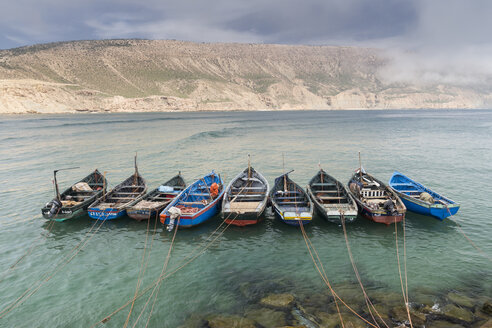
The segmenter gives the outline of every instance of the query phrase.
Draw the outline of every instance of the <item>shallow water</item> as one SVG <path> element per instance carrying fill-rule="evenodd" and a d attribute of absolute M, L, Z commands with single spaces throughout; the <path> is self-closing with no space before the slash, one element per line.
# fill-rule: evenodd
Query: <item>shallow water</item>
<path fill-rule="evenodd" d="M 127 218 L 93 227 L 94 221 L 87 217 L 50 226 L 40 215 L 40 207 L 53 197 L 52 171 L 57 168 L 80 166 L 77 170 L 59 172 L 62 189 L 96 168 L 105 172 L 112 187 L 133 173 L 133 154 L 138 151 L 139 170 L 153 188 L 181 171 L 188 183 L 214 169 L 227 181 L 247 166 L 247 155 L 252 154 L 252 165 L 271 181 L 282 172 L 282 153 L 285 153 L 285 170 L 295 169 L 290 178 L 304 186 L 316 172 L 319 161 L 325 170 L 345 183 L 358 165 L 357 153 L 361 150 L 364 169 L 386 182 L 394 170 L 399 170 L 462 204 L 458 215 L 443 222 L 408 212 L 405 231 L 410 302 L 423 289 L 439 294 L 454 289 L 477 295 L 491 295 L 492 263 L 470 244 L 460 232 L 459 225 L 476 246 L 490 257 L 492 253 L 489 195 L 492 170 L 492 111 L 430 111 L 327 111 L 173 113 L 19 116 L 0 116 L 0 228 L 0 312 L 30 288 L 34 291 L 40 278 L 58 271 L 31 296 L 0 319 L 0 326 L 90 327 L 128 301 L 134 294 L 146 240 L 154 239 L 142 286 L 146 287 L 160 274 L 173 236 L 163 230 L 160 223 L 147 234 L 147 225 Z M 201 256 L 162 283 L 149 326 L 175 327 L 192 315 L 237 312 L 248 305 L 239 288 L 246 283 L 265 280 L 281 282 L 294 295 L 307 295 L 326 288 L 314 267 L 299 228 L 289 227 L 270 215 L 260 225 L 246 228 L 230 227 Z M 347 227 L 350 245 L 363 282 L 370 290 L 401 291 L 395 245 L 395 229 L 361 219 Z M 342 228 L 317 218 L 305 229 L 321 257 L 328 277 L 332 283 L 355 282 L 355 277 L 348 255 Z M 197 228 L 177 231 L 168 271 L 173 271 L 194 250 L 201 247 L 220 222 L 218 217 Z M 113 316 L 106 326 L 123 326 L 130 308 Z M 134 322 L 149 297 L 143 297 L 136 301 L 130 324 Z M 64 267 L 56 266 L 85 240 L 82 250 Z M 145 326 L 151 302 L 136 326 Z M 398 236 L 401 253 L 403 245 L 403 230 L 399 224 Z M 8 268 L 28 252 L 13 270 Z"/>

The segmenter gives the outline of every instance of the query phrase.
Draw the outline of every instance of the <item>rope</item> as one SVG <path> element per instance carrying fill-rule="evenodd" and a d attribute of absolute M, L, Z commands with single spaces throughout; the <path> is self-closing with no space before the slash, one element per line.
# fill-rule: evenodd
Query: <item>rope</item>
<path fill-rule="evenodd" d="M 377 310 L 374 306 L 366 292 L 361 280 L 361 278 L 354 260 L 350 245 L 348 239 L 345 222 L 344 218 L 342 213 L 342 225 L 345 239 L 346 245 L 351 263 L 355 274 L 364 296 L 366 305 L 373 320 L 378 327 L 379 327 L 379 325 L 377 321 L 372 312 L 371 307 L 377 315 L 387 328 L 389 328 L 389 327 L 383 319 Z"/>
<path fill-rule="evenodd" d="M 20 223 L 27 222 L 33 220 L 39 216 L 38 215 L 22 220 L 18 220 L 11 222 L 6 223 L 2 223 L 1 222 L 0 227 L 6 227 L 14 225 Z"/>
<path fill-rule="evenodd" d="M 82 249 L 86 244 L 97 232 L 101 227 L 106 220 L 107 216 L 104 220 L 97 220 L 86 234 L 84 238 L 77 246 L 72 249 L 70 253 L 61 260 L 55 266 L 51 273 L 47 272 L 44 274 L 42 278 L 37 281 L 30 287 L 20 296 L 13 302 L 8 305 L 0 311 L 0 319 L 6 315 L 24 302 L 35 293 L 47 282 L 53 278 L 53 276 L 69 263 Z M 88 239 L 87 237 L 91 232 L 98 222 L 98 221 L 102 221 L 101 223 L 90 237 Z M 37 283 L 40 284 L 33 290 L 32 290 Z"/>
<path fill-rule="evenodd" d="M 405 292 L 402 279 L 401 269 L 399 252 L 398 239 L 398 230 L 396 218 L 395 216 L 395 238 L 397 258 L 398 267 L 400 282 L 402 290 L 402 293 L 405 304 L 406 309 L 410 325 L 413 328 L 410 312 L 408 302 L 408 294 L 405 294 Z M 405 218 L 402 219 L 405 220 Z"/>
<path fill-rule="evenodd" d="M 99 324 L 104 323 L 111 319 L 113 315 L 117 314 L 119 312 L 125 308 L 130 304 L 144 295 L 152 288 L 161 281 L 173 275 L 180 270 L 192 262 L 201 255 L 221 236 L 234 221 L 237 217 L 237 214 L 236 217 L 232 219 L 230 223 L 226 225 L 224 229 L 217 234 L 199 253 L 192 257 L 192 254 L 196 252 L 196 250 L 202 248 L 202 244 L 197 246 L 190 254 L 184 262 L 174 270 L 168 273 L 163 276 L 159 276 L 152 284 L 148 286 L 140 292 L 137 296 L 132 298 L 123 305 L 104 318 L 90 327 L 93 328 Z M 225 223 L 225 219 L 210 236 L 208 236 L 204 242 L 208 241 Z"/>
<path fill-rule="evenodd" d="M 44 237 L 46 238 L 48 236 L 52 229 L 55 221 L 51 221 L 48 225 L 48 231 L 45 236 L 43 234 L 40 236 L 34 241 L 32 246 L 20 257 L 6 270 L 0 279 L 0 282 L 2 282 L 9 272 L 15 269 L 16 266 L 26 257 L 31 254 L 32 250 L 37 246 L 36 243 L 39 240 Z"/>
<path fill-rule="evenodd" d="M 155 293 L 154 301 L 153 301 L 151 309 L 146 325 L 147 326 L 152 314 L 157 298 L 158 293 L 162 284 L 162 280 L 159 283 L 155 285 L 153 290 L 151 294 L 147 300 L 142 310 L 137 318 L 137 319 L 132 327 L 133 328 L 136 326 L 147 306 L 150 300 L 154 294 Z M 174 231 L 174 232 L 165 261 L 164 262 L 163 267 L 159 276 L 162 276 L 166 270 L 170 259 L 171 251 L 172 251 L 175 239 L 177 233 L 180 220 L 180 216 L 178 219 L 177 225 Z"/>
<path fill-rule="evenodd" d="M 475 249 L 482 255 L 490 261 L 492 262 L 492 258 L 475 244 L 464 232 L 461 228 L 461 226 L 460 224 L 456 222 L 457 224 L 458 229 L 461 233 Z"/>
<path fill-rule="evenodd" d="M 335 294 L 328 281 L 328 279 L 325 272 L 323 267 L 323 274 L 321 274 L 318 267 L 315 262 L 316 267 L 321 275 L 324 282 L 326 280 L 333 298 L 334 298 L 335 303 L 339 317 L 342 327 L 343 328 L 344 328 L 344 325 L 343 318 L 340 311 L 337 299 L 335 296 Z M 307 243 L 308 238 L 306 233 L 305 232 L 303 225 L 301 223 L 301 232 L 304 238 L 304 240 L 314 262 L 314 257 L 312 257 L 312 255 L 308 242 Z"/>
<path fill-rule="evenodd" d="M 146 239 L 145 238 L 144 250 L 142 256 L 139 273 L 137 280 L 137 284 L 134 296 L 136 296 L 138 293 L 139 288 L 143 279 L 146 267 L 146 263 L 148 263 L 148 256 L 147 258 L 147 262 L 145 263 L 144 264 L 147 247 L 149 231 L 150 223 L 150 217 L 147 222 Z M 156 210 L 156 216 L 155 221 L 154 232 L 152 236 L 152 240 L 150 250 L 149 248 L 149 253 L 151 251 L 154 239 L 157 223 L 158 217 L 158 213 Z M 134 302 L 133 301 L 129 312 L 127 318 L 123 327 L 126 328 L 128 324 L 133 308 L 134 304 Z"/>
<path fill-rule="evenodd" d="M 307 236 L 307 234 L 303 233 L 303 236 L 309 252 L 315 266 L 322 279 L 328 287 L 336 299 L 337 299 L 350 311 L 360 319 L 369 325 L 375 328 L 379 328 L 368 321 L 360 315 L 340 298 L 338 294 L 334 290 L 328 280 L 324 267 L 314 246 L 310 240 Z M 319 262 L 319 266 L 314 258 L 312 250 L 315 254 Z M 302 227 L 300 231 L 305 231 Z"/>

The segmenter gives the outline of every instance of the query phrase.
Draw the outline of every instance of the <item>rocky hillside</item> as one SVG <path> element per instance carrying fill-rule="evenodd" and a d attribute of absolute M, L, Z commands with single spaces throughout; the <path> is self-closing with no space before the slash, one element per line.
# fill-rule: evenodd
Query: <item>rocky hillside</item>
<path fill-rule="evenodd" d="M 152 111 L 299 109 L 420 108 L 478 108 L 492 105 L 492 94 L 488 91 L 478 91 L 468 88 L 450 85 L 430 85 L 422 86 L 399 83 L 386 83 L 380 73 L 392 60 L 379 50 L 349 47 L 301 46 L 251 44 L 213 44 L 170 41 L 126 40 L 102 40 L 53 43 L 0 51 L 0 113 L 44 113 L 86 111 Z"/>

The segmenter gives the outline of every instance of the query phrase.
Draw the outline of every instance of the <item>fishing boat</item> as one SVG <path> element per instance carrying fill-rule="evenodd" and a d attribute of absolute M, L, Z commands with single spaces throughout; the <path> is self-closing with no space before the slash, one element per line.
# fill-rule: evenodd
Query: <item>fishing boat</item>
<path fill-rule="evenodd" d="M 43 217 L 47 219 L 60 222 L 86 214 L 88 206 L 104 192 L 107 185 L 107 181 L 105 178 L 97 169 L 82 179 L 75 183 L 60 194 L 56 176 L 57 172 L 68 169 L 54 170 L 54 177 L 55 191 L 56 195 L 54 199 L 47 203 L 41 210 Z"/>
<path fill-rule="evenodd" d="M 226 223 L 238 226 L 243 226 L 255 224 L 262 220 L 264 211 L 267 205 L 269 189 L 270 189 L 268 182 L 263 176 L 249 165 L 246 169 L 237 175 L 226 187 L 222 203 L 222 215 Z"/>
<path fill-rule="evenodd" d="M 137 203 L 127 209 L 127 215 L 132 218 L 138 221 L 151 219 L 152 218 L 157 218 L 161 211 L 186 187 L 186 184 L 180 173 L 171 179 L 148 193 Z"/>
<path fill-rule="evenodd" d="M 145 179 L 139 174 L 135 159 L 135 172 L 130 176 L 111 190 L 110 192 L 102 196 L 89 206 L 88 213 L 91 218 L 99 220 L 110 220 L 119 218 L 125 215 L 127 209 L 141 200 L 147 191 L 147 185 Z"/>
<path fill-rule="evenodd" d="M 454 215 L 458 212 L 460 205 L 452 200 L 437 193 L 399 172 L 395 171 L 389 181 L 390 186 L 398 195 L 402 200 L 408 210 L 420 214 L 434 217 L 442 221 L 443 220 L 448 217 Z"/>
<path fill-rule="evenodd" d="M 313 213 L 313 204 L 311 200 L 303 189 L 303 188 L 290 179 L 287 175 L 294 171 L 292 170 L 275 179 L 274 185 L 270 193 L 270 197 L 273 209 L 275 213 L 281 220 L 287 224 L 295 226 L 304 225 L 312 221 Z"/>
<path fill-rule="evenodd" d="M 359 212 L 362 216 L 372 221 L 389 225 L 403 220 L 406 212 L 406 208 L 402 201 L 394 191 L 385 184 L 371 175 L 365 172 L 363 168 L 358 168 L 348 183 L 349 189 L 355 200 L 358 206 Z"/>
<path fill-rule="evenodd" d="M 176 214 L 177 224 L 180 228 L 189 228 L 200 224 L 208 220 L 219 213 L 221 203 L 224 192 L 223 182 L 219 174 L 212 172 L 197 180 L 190 185 L 171 201 L 161 213 L 160 218 L 161 223 L 167 225 L 169 232 L 174 226 L 174 213 L 180 213 Z"/>
<path fill-rule="evenodd" d="M 327 173 L 321 168 L 318 173 L 311 179 L 307 187 L 307 192 L 313 203 L 318 213 L 329 222 L 341 224 L 343 219 L 347 223 L 349 223 L 356 220 L 358 211 L 356 202 L 352 195 L 346 189 L 343 184 Z"/>

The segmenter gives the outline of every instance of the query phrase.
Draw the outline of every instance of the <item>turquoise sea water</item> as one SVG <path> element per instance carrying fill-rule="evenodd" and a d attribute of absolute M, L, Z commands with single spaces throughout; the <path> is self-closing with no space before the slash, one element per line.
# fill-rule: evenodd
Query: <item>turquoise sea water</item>
<path fill-rule="evenodd" d="M 142 285 L 146 288 L 160 274 L 173 236 L 152 222 L 147 234 L 147 224 L 126 218 L 93 227 L 94 221 L 87 217 L 50 226 L 40 215 L 40 208 L 53 197 L 52 171 L 57 168 L 81 166 L 75 170 L 60 172 L 59 181 L 62 189 L 97 168 L 105 173 L 112 187 L 133 173 L 133 155 L 138 152 L 139 170 L 153 188 L 181 171 L 188 183 L 215 168 L 227 182 L 247 166 L 247 155 L 252 154 L 252 165 L 271 181 L 282 172 L 282 153 L 285 153 L 285 170 L 295 169 L 290 178 L 304 186 L 317 171 L 319 161 L 325 170 L 345 183 L 358 165 L 357 153 L 361 150 L 364 169 L 386 182 L 395 168 L 461 204 L 458 215 L 443 222 L 408 212 L 405 231 L 410 302 L 423 289 L 439 294 L 452 290 L 461 290 L 473 295 L 491 295 L 492 262 L 475 249 L 459 230 L 459 224 L 469 238 L 488 256 L 492 257 L 490 190 L 492 167 L 492 110 L 383 111 L 322 111 L 173 113 L 16 116 L 0 116 L 0 291 L 0 327 L 90 327 L 127 302 L 134 295 L 146 241 L 149 259 Z M 239 288 L 250 282 L 275 281 L 297 297 L 326 289 L 314 267 L 299 228 L 290 227 L 269 215 L 261 224 L 246 228 L 230 227 L 202 255 L 162 283 L 149 324 L 157 327 L 176 327 L 189 317 L 211 313 L 235 313 L 249 306 Z M 347 227 L 351 248 L 363 282 L 372 290 L 400 291 L 395 242 L 395 229 L 361 219 Z M 341 227 L 316 218 L 305 230 L 322 258 L 328 278 L 333 283 L 355 282 Z M 177 232 L 167 271 L 175 270 L 194 249 L 202 249 L 205 241 L 221 222 L 218 217 L 197 228 Z M 129 312 L 127 307 L 105 324 L 109 327 L 122 327 Z M 148 294 L 136 301 L 130 321 L 132 326 L 148 299 Z M 1 312 L 26 292 L 32 295 L 8 313 Z M 63 268 L 59 263 L 85 242 L 80 251 Z M 146 326 L 152 300 L 136 326 Z M 398 237 L 401 252 L 403 247 L 402 228 L 399 224 Z M 40 278 L 52 276 L 38 288 Z"/>

